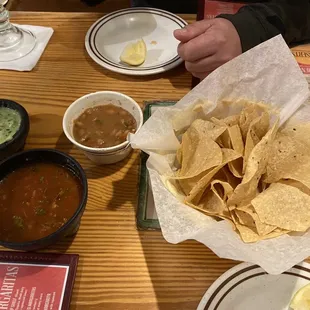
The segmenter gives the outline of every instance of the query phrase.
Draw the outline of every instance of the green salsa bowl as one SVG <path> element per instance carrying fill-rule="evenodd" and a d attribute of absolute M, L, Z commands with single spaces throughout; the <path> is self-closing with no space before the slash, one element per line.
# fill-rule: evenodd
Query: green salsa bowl
<path fill-rule="evenodd" d="M 6 99 L 0 99 L 0 162 L 17 152 L 23 150 L 29 131 L 29 117 L 27 111 L 19 104 L 13 101 Z"/>

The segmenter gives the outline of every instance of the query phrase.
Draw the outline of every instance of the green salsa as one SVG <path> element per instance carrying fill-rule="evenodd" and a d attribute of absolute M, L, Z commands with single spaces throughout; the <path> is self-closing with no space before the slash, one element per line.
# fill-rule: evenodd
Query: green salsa
<path fill-rule="evenodd" d="M 2 144 L 12 139 L 14 135 L 18 130 L 20 126 L 21 122 L 21 117 L 18 111 L 8 108 L 4 107 L 0 107 L 0 144 Z"/>

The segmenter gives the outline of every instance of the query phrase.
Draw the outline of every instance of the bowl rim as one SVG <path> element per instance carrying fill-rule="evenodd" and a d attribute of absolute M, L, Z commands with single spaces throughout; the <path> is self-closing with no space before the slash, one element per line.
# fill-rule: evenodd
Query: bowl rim
<path fill-rule="evenodd" d="M 67 124 L 72 120 L 67 116 L 72 108 L 81 101 L 92 96 L 99 95 L 109 95 L 107 94 L 119 96 L 120 98 L 124 98 L 131 102 L 138 110 L 140 123 L 138 125 L 135 133 L 137 133 L 141 128 L 143 124 L 143 113 L 141 108 L 135 100 L 129 96 L 119 92 L 113 91 L 99 91 L 87 94 L 77 99 L 72 103 L 68 107 L 63 117 L 63 130 L 66 136 L 70 141 L 72 143 L 85 152 L 94 153 L 110 154 L 113 155 L 113 153 L 126 148 L 131 143 L 127 140 L 120 144 L 111 147 L 101 148 L 95 148 L 86 146 L 77 142 L 67 130 Z"/>
<path fill-rule="evenodd" d="M 21 119 L 21 121 L 20 125 L 18 129 L 11 139 L 1 144 L 0 145 L 0 151 L 4 150 L 5 148 L 14 143 L 24 135 L 28 135 L 30 123 L 29 118 L 29 116 L 26 110 L 23 106 L 16 102 L 8 99 L 0 98 L 0 108 L 4 107 L 7 108 L 17 111 L 20 115 Z M 7 103 L 7 106 L 4 106 L 3 103 Z"/>
<path fill-rule="evenodd" d="M 3 165 L 7 165 L 11 161 L 18 157 L 26 157 L 30 153 L 53 153 L 62 156 L 67 160 L 74 164 L 74 165 L 79 172 L 81 176 L 80 180 L 82 187 L 82 195 L 81 200 L 73 215 L 69 218 L 67 222 L 58 229 L 52 233 L 42 238 L 34 240 L 22 242 L 18 242 L 6 241 L 0 240 L 0 245 L 9 248 L 27 248 L 35 245 L 45 243 L 49 245 L 49 241 L 54 238 L 54 236 L 62 233 L 69 226 L 73 223 L 83 210 L 86 206 L 88 195 L 88 183 L 86 174 L 84 170 L 77 160 L 65 153 L 55 149 L 41 148 L 33 149 L 22 151 L 11 156 L 0 163 L 0 170 Z M 23 165 L 19 164 L 19 167 L 23 167 Z"/>

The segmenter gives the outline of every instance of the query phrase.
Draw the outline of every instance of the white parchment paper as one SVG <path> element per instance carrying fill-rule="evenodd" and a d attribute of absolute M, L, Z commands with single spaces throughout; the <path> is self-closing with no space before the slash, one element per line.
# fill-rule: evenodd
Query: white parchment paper
<path fill-rule="evenodd" d="M 213 219 L 183 204 L 164 186 L 163 176 L 171 173 L 171 164 L 179 145 L 174 129 L 188 126 L 198 116 L 188 108 L 200 102 L 205 113 L 213 111 L 223 99 L 238 99 L 242 98 L 257 102 L 263 101 L 272 105 L 280 114 L 282 124 L 292 116 L 305 120 L 310 120 L 310 106 L 308 101 L 309 93 L 308 84 L 292 54 L 281 36 L 277 36 L 245 53 L 222 66 L 211 74 L 195 88 L 185 96 L 172 108 L 159 109 L 154 113 L 137 134 L 130 137 L 132 147 L 141 149 L 150 155 L 147 166 L 149 170 L 156 209 L 164 238 L 171 243 L 178 243 L 188 239 L 194 239 L 204 244 L 220 257 L 258 264 L 269 273 L 274 274 L 282 273 L 297 263 L 310 256 L 310 231 L 303 235 L 285 236 L 246 245 L 233 230 L 230 224 L 225 221 L 217 222 Z M 226 109 L 226 115 L 235 113 L 234 109 Z"/>

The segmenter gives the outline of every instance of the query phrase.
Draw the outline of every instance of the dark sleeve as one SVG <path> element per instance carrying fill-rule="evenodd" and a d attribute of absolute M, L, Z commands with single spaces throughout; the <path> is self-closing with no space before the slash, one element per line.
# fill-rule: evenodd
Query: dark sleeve
<path fill-rule="evenodd" d="M 310 39 L 310 0 L 303 0 L 273 1 L 271 0 L 264 3 L 247 5 L 242 8 L 234 15 L 224 14 L 217 16 L 230 20 L 238 31 L 241 40 L 243 52 L 281 33 L 288 44 L 305 41 Z"/>

